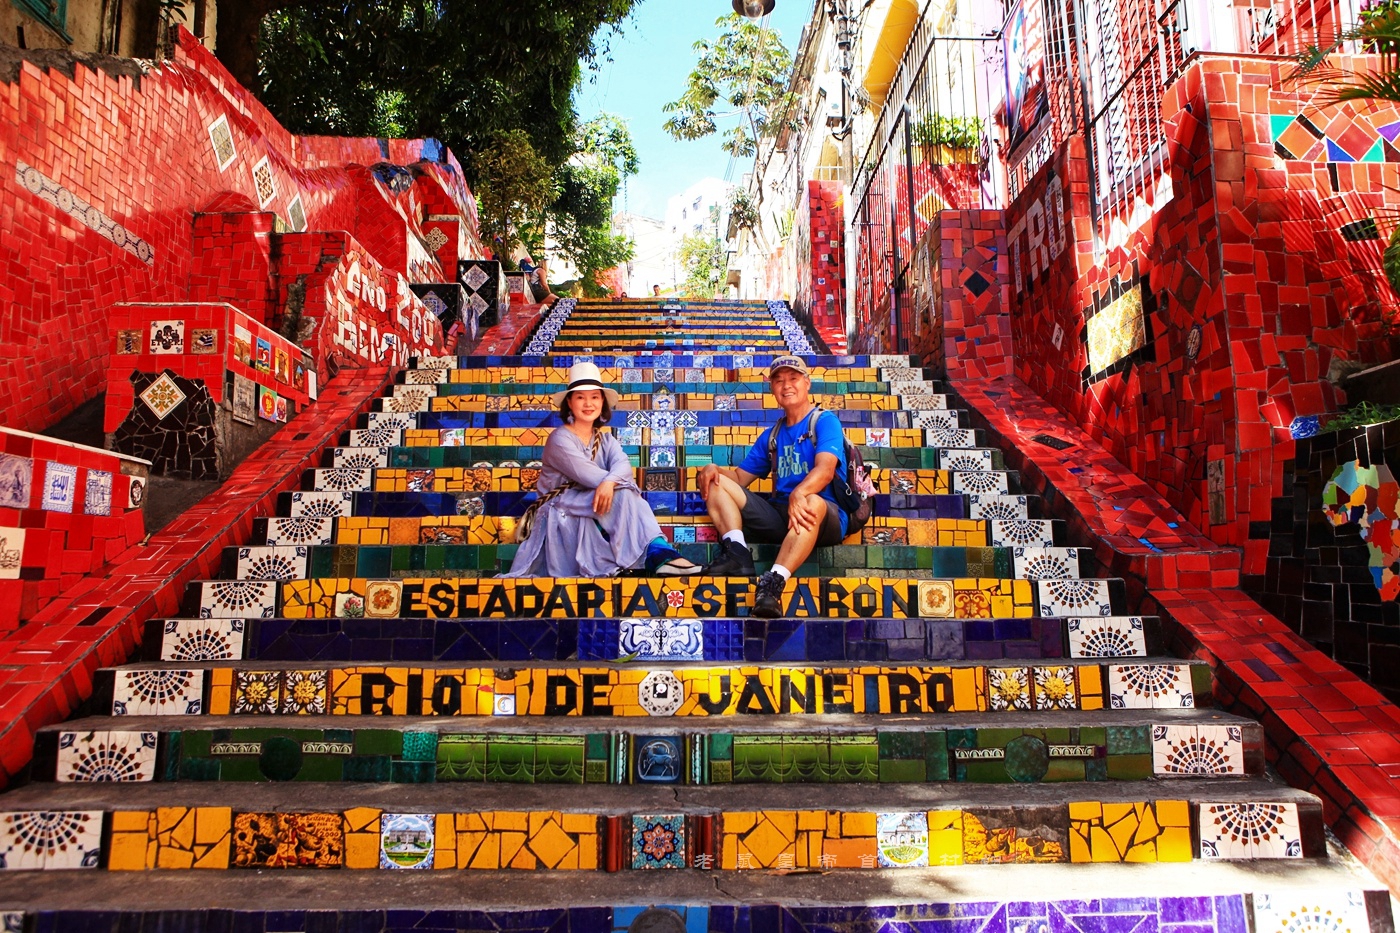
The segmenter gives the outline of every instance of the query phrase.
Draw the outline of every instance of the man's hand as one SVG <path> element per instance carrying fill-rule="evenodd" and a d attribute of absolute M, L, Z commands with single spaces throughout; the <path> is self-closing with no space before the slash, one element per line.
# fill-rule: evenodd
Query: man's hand
<path fill-rule="evenodd" d="M 593 504 L 594 513 L 600 515 L 607 515 L 610 511 L 613 502 L 616 482 L 611 480 L 603 481 L 596 489 Z"/>
<path fill-rule="evenodd" d="M 821 497 L 813 494 L 802 494 L 794 492 L 789 499 L 788 517 L 790 530 L 803 531 L 814 528 L 822 516 L 813 500 Z"/>
<path fill-rule="evenodd" d="M 708 500 L 711 488 L 721 474 L 721 468 L 715 464 L 711 463 L 700 469 L 697 475 L 697 483 L 703 500 Z"/>

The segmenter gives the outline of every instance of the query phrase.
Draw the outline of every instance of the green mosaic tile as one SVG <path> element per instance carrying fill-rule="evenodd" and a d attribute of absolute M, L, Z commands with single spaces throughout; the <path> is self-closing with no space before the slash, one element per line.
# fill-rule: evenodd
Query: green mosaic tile
<path fill-rule="evenodd" d="M 733 774 L 732 761 L 726 760 L 712 760 L 710 763 L 710 782 L 716 784 L 726 784 L 733 783 Z"/>
<path fill-rule="evenodd" d="M 229 756 L 216 759 L 221 764 L 219 780 L 227 782 L 259 782 L 267 780 L 259 764 L 258 756 Z"/>
<path fill-rule="evenodd" d="M 775 737 L 736 736 L 733 747 L 732 768 L 732 780 L 736 783 L 756 782 L 767 783 L 781 783 L 783 771 L 782 764 L 782 742 Z"/>
<path fill-rule="evenodd" d="M 485 780 L 492 783 L 535 783 L 535 746 L 532 737 L 495 736 L 488 740 Z"/>
<path fill-rule="evenodd" d="M 926 753 L 925 758 L 927 781 L 949 781 L 949 757 L 946 732 L 925 732 Z"/>
<path fill-rule="evenodd" d="M 1009 741 L 1006 746 L 1006 755 L 1003 763 L 1005 773 L 1010 779 L 1019 783 L 1032 783 L 1041 781 L 1048 771 L 1050 760 L 1048 747 L 1043 739 L 1032 735 L 1023 735 Z"/>
<path fill-rule="evenodd" d="M 1048 782 L 1082 781 L 1087 779 L 1085 765 L 1086 759 L 1051 758 L 1047 771 L 1042 780 Z"/>
<path fill-rule="evenodd" d="M 387 755 L 354 755 L 343 758 L 342 773 L 342 780 L 349 782 L 383 783 L 391 780 L 392 770 L 392 761 Z"/>
<path fill-rule="evenodd" d="M 402 759 L 407 761 L 426 762 L 434 762 L 437 756 L 438 734 L 434 732 L 417 732 L 407 731 L 402 734 Z"/>
<path fill-rule="evenodd" d="M 1213 697 L 1212 670 L 1207 664 L 1192 664 L 1190 667 L 1192 688 L 1194 693 L 1199 700 L 1199 705 L 1205 705 L 1207 698 Z"/>
<path fill-rule="evenodd" d="M 179 764 L 179 779 L 190 781 L 217 781 L 221 779 L 221 767 L 223 762 L 218 759 L 195 757 L 184 757 Z"/>
<path fill-rule="evenodd" d="M 411 784 L 433 783 L 435 778 L 435 763 L 431 761 L 393 761 L 391 768 L 391 778 L 394 783 Z"/>
<path fill-rule="evenodd" d="M 312 578 L 326 578 L 335 576 L 336 547 L 314 546 L 310 548 L 308 564 L 308 575 Z"/>
<path fill-rule="evenodd" d="M 601 760 L 587 759 L 584 766 L 584 782 L 591 784 L 606 784 L 609 780 L 609 762 Z"/>
<path fill-rule="evenodd" d="M 186 759 L 191 758 L 205 757 L 209 755 L 212 735 L 209 730 L 183 730 L 178 734 L 180 739 L 181 756 Z"/>
<path fill-rule="evenodd" d="M 1118 755 L 1110 756 L 1107 760 L 1107 778 L 1111 780 L 1147 780 L 1153 778 L 1152 754 L 1137 754 L 1135 755 Z"/>
<path fill-rule="evenodd" d="M 981 759 L 959 762 L 960 781 L 982 784 L 991 783 L 1012 783 L 1013 779 L 1007 773 L 1004 761 L 1000 759 Z"/>
<path fill-rule="evenodd" d="M 1108 759 L 1103 757 L 1083 761 L 1086 781 L 1105 781 L 1109 779 L 1108 772 Z"/>
<path fill-rule="evenodd" d="M 395 549 L 384 546 L 363 546 L 358 549 L 357 572 L 367 577 L 386 577 L 390 575 L 393 563 L 392 557 Z"/>
<path fill-rule="evenodd" d="M 540 736 L 536 738 L 534 775 L 537 782 L 584 784 L 585 736 Z"/>
<path fill-rule="evenodd" d="M 828 744 L 829 757 L 828 780 L 835 783 L 858 782 L 873 782 L 879 779 L 879 747 L 874 736 L 833 736 Z"/>
<path fill-rule="evenodd" d="M 950 729 L 945 732 L 947 747 L 951 749 L 966 748 L 978 748 L 978 729 Z"/>
<path fill-rule="evenodd" d="M 880 783 L 924 783 L 927 779 L 927 770 L 924 760 L 888 760 L 883 758 L 878 762 L 879 778 Z"/>
<path fill-rule="evenodd" d="M 712 764 L 717 761 L 728 761 L 732 759 L 732 751 L 735 737 L 730 733 L 713 733 L 708 736 L 708 755 Z"/>
<path fill-rule="evenodd" d="M 611 736 L 606 733 L 590 733 L 585 738 L 585 758 L 589 761 L 597 760 L 607 762 L 611 757 Z"/>
<path fill-rule="evenodd" d="M 925 758 L 927 750 L 926 736 L 923 732 L 903 731 L 882 731 L 877 734 L 880 760 L 908 760 Z"/>
<path fill-rule="evenodd" d="M 295 780 L 303 782 L 337 782 L 342 780 L 343 774 L 343 761 L 346 756 L 314 754 L 305 756 L 300 769 L 296 774 Z"/>
<path fill-rule="evenodd" d="M 998 728 L 982 728 L 977 730 L 978 740 L 977 748 L 1005 748 L 1011 741 L 1024 735 L 1029 730 Z"/>
<path fill-rule="evenodd" d="M 1082 730 L 1061 727 L 1033 730 L 1039 735 L 1050 745 L 1070 744 L 1096 744 L 1084 741 L 1079 734 Z M 1097 744 L 1102 745 L 1102 741 Z"/>
<path fill-rule="evenodd" d="M 1139 754 L 1151 754 L 1150 726 L 1127 726 L 1113 727 L 1106 728 L 1106 747 L 1108 756 Z"/>

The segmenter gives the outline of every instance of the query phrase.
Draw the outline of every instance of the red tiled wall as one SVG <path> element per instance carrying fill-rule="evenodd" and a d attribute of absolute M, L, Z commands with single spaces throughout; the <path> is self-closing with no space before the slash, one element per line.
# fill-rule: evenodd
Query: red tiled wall
<path fill-rule="evenodd" d="M 103 309 L 119 301 L 185 301 L 192 269 L 191 215 L 221 203 L 271 211 L 288 222 L 298 197 L 309 229 L 346 229 L 337 200 L 348 190 L 346 164 L 414 163 L 428 154 L 445 161 L 425 171 L 436 179 L 456 172 L 453 198 L 475 213 L 455 162 L 431 141 L 293 137 L 192 38 L 182 30 L 174 60 L 138 76 L 112 76 L 78 63 L 71 77 L 24 62 L 16 80 L 0 87 L 0 146 L 6 168 L 0 175 L 0 212 L 5 232 L 0 239 L 0 304 L 6 308 L 0 329 L 0 389 L 8 399 L 7 423 L 32 430 L 49 425 L 101 389 L 105 381 L 107 337 Z M 235 155 L 221 172 L 210 137 L 210 126 L 225 117 Z M 266 157 L 273 184 L 271 198 L 260 198 L 252 169 Z"/>
<path fill-rule="evenodd" d="M 1270 115 L 1295 116 L 1308 102 L 1283 86 L 1282 65 L 1266 61 L 1206 58 L 1194 64 L 1164 96 L 1171 194 L 1124 205 L 1100 223 L 1100 238 L 1113 245 L 1094 255 L 1086 168 L 1079 136 L 1057 154 L 1007 211 L 1014 291 L 1012 318 L 1017 375 L 1066 412 L 1219 543 L 1245 547 L 1245 573 L 1262 573 L 1268 540 L 1249 537 L 1250 522 L 1268 522 L 1283 463 L 1293 453 L 1288 427 L 1294 417 L 1332 411 L 1344 399 L 1324 378 L 1333 359 L 1353 359 L 1388 350 L 1386 342 L 1365 340 L 1380 333 L 1380 311 L 1389 290 L 1373 273 L 1376 243 L 1348 243 L 1338 227 L 1384 199 L 1398 202 L 1399 168 L 1391 163 L 1324 165 L 1276 158 Z M 1161 301 L 1147 316 L 1150 346 L 1125 370 L 1086 385 L 1086 310 L 1106 300 L 1112 282 L 1137 278 Z M 1378 126 L 1395 119 L 1394 108 L 1370 117 Z"/>
<path fill-rule="evenodd" d="M 795 233 L 799 247 L 794 309 L 810 315 L 813 323 L 820 328 L 843 328 L 845 271 L 844 266 L 844 202 L 840 183 L 835 181 L 809 180 L 805 197 L 800 198 Z"/>
<path fill-rule="evenodd" d="M 0 429 L 0 478 L 3 482 L 2 500 L 13 504 L 0 507 L 0 631 L 11 631 L 78 581 L 144 538 L 145 530 L 141 505 L 145 490 L 145 465 L 104 451 L 16 431 Z M 63 499 L 46 497 L 45 490 L 50 463 L 76 468 L 76 472 L 61 479 L 71 484 L 71 492 Z M 110 488 L 106 503 L 98 495 L 89 495 L 89 480 L 97 481 L 101 471 L 109 475 Z M 28 497 L 21 507 L 17 480 L 27 474 L 29 478 Z"/>

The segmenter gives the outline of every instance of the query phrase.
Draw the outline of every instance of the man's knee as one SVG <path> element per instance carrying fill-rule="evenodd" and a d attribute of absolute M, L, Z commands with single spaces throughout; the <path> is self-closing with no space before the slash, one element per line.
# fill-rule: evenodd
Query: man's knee
<path fill-rule="evenodd" d="M 722 474 L 715 479 L 710 490 L 711 499 L 717 495 L 723 496 L 740 508 L 746 503 L 746 489 L 726 475 Z"/>

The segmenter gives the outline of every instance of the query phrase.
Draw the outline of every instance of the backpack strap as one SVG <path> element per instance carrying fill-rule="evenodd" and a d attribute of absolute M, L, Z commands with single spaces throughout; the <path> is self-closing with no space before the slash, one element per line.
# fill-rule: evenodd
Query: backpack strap
<path fill-rule="evenodd" d="M 806 438 L 815 441 L 815 431 L 817 419 L 825 412 L 818 404 L 808 415 L 806 421 L 806 430 L 798 439 L 797 444 Z M 785 417 L 778 420 L 769 433 L 768 452 L 770 472 L 774 465 L 777 442 L 777 432 L 785 421 Z"/>

